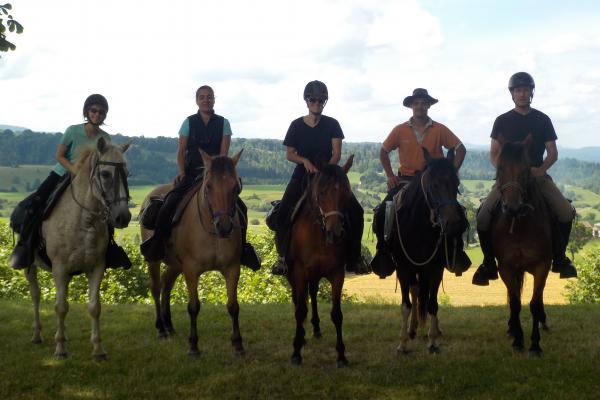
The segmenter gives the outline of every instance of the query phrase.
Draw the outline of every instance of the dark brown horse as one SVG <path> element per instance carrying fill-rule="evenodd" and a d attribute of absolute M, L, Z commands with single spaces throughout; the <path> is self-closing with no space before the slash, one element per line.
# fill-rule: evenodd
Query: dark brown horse
<path fill-rule="evenodd" d="M 534 285 L 530 308 L 533 318 L 530 351 L 532 355 L 541 355 L 539 324 L 546 330 L 546 316 L 543 303 L 543 292 L 552 261 L 551 222 L 549 211 L 545 202 L 530 174 L 530 164 L 528 154 L 529 138 L 523 142 L 504 144 L 498 158 L 496 184 L 501 193 L 501 212 L 492 223 L 492 240 L 494 254 L 498 261 L 500 275 L 507 288 L 510 308 L 509 333 L 514 339 L 513 348 L 520 351 L 524 348 L 524 336 L 520 321 L 521 297 L 525 271 L 534 276 Z"/>
<path fill-rule="evenodd" d="M 441 334 L 437 317 L 438 307 L 437 297 L 445 266 L 452 257 L 452 242 L 450 238 L 462 233 L 466 227 L 466 220 L 463 209 L 457 201 L 459 179 L 452 161 L 453 153 L 447 158 L 431 159 L 427 150 L 423 149 L 427 163 L 426 168 L 415 176 L 407 186 L 402 196 L 402 206 L 396 213 L 396 228 L 392 235 L 391 242 L 392 253 L 397 266 L 396 270 L 401 289 L 402 299 L 402 314 L 401 341 L 397 349 L 398 354 L 408 353 L 407 342 L 415 337 L 418 322 L 425 324 L 428 314 L 430 318 L 428 350 L 433 354 L 439 350 L 438 339 Z M 416 310 L 413 310 L 410 294 L 415 302 Z"/>
<path fill-rule="evenodd" d="M 307 198 L 302 206 L 291 230 L 291 240 L 288 258 L 290 267 L 287 277 L 292 289 L 292 296 L 295 307 L 296 331 L 293 343 L 294 350 L 291 359 L 292 363 L 298 365 L 302 363 L 301 349 L 305 343 L 304 322 L 307 316 L 307 298 L 309 293 L 311 298 L 313 333 L 316 338 L 321 336 L 317 306 L 317 292 L 321 278 L 326 278 L 332 285 L 332 304 L 331 317 L 336 329 L 337 366 L 342 367 L 348 364 L 345 354 L 345 347 L 342 337 L 342 324 L 341 297 L 345 274 L 345 267 L 349 243 L 348 237 L 344 231 L 344 214 L 352 195 L 350 185 L 346 174 L 352 164 L 353 154 L 342 167 L 335 165 L 323 165 L 311 180 L 307 188 Z"/>

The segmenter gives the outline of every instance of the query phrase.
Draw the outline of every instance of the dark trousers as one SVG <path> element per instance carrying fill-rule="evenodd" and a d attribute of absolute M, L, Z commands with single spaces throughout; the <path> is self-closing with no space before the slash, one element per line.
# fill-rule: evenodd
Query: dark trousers
<path fill-rule="evenodd" d="M 50 196 L 62 178 L 61 176 L 52 171 L 44 181 L 40 185 L 37 190 L 30 195 L 19 204 L 19 207 L 23 206 L 25 209 L 25 215 L 19 238 L 19 243 L 23 243 L 25 241 L 34 240 L 41 222 L 43 212 L 46 204 Z"/>

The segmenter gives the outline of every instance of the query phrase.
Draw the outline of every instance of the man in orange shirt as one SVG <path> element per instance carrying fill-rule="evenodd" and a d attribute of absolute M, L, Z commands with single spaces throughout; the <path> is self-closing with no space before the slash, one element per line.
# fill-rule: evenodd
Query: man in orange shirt
<path fill-rule="evenodd" d="M 373 227 L 378 240 L 376 254 L 371 263 L 372 269 L 382 278 L 392 273 L 395 269 L 390 253 L 383 239 L 383 228 L 385 216 L 385 201 L 391 200 L 394 195 L 405 185 L 409 182 L 414 175 L 425 168 L 426 162 L 422 149 L 427 149 L 432 158 L 439 158 L 444 157 L 442 147 L 455 152 L 454 165 L 458 171 L 466 154 L 466 150 L 459 139 L 444 125 L 434 121 L 428 116 L 429 107 L 439 101 L 430 96 L 426 89 L 416 88 L 412 95 L 405 98 L 402 105 L 412 109 L 413 115 L 408 121 L 394 127 L 383 143 L 380 152 L 380 160 L 387 178 L 388 193 L 382 204 L 376 209 L 374 218 Z M 457 241 L 457 247 L 455 265 L 448 266 L 450 270 L 458 275 L 470 267 L 471 262 L 462 248 L 463 243 L 461 236 Z M 395 174 L 392 168 L 389 153 L 397 148 L 400 163 L 399 174 Z"/>

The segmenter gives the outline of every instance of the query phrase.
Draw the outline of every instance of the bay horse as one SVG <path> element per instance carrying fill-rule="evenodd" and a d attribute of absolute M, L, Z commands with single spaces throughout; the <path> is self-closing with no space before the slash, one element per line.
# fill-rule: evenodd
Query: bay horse
<path fill-rule="evenodd" d="M 447 237 L 455 237 L 466 229 L 466 220 L 462 206 L 457 201 L 459 182 L 457 171 L 453 164 L 454 152 L 450 151 L 447 158 L 432 159 L 424 147 L 423 151 L 426 161 L 426 166 L 422 172 L 417 173 L 405 188 L 402 197 L 402 205 L 395 215 L 395 227 L 392 231 L 390 246 L 396 266 L 396 273 L 400 284 L 402 301 L 401 305 L 402 319 L 400 343 L 396 350 L 398 355 L 408 353 L 408 341 L 415 338 L 418 324 L 424 325 L 429 315 L 430 322 L 428 333 L 428 349 L 431 354 L 439 351 L 438 339 L 441 335 L 437 314 L 438 310 L 438 293 L 445 267 L 452 256 L 452 248 Z M 411 304 L 411 295 L 415 304 Z"/>
<path fill-rule="evenodd" d="M 241 189 L 236 169 L 242 150 L 233 157 L 221 156 L 212 157 L 201 151 L 204 167 L 201 187 L 193 196 L 182 212 L 180 222 L 174 227 L 167 245 L 166 255 L 164 261 L 167 267 L 161 277 L 160 268 L 161 262 L 148 262 L 152 293 L 156 311 L 156 326 L 160 338 L 164 338 L 174 333 L 170 308 L 170 293 L 179 274 L 184 275 L 189 298 L 187 307 L 190 319 L 189 349 L 188 354 L 192 356 L 199 356 L 197 328 L 197 319 L 200 309 L 200 302 L 198 296 L 198 283 L 200 275 L 207 271 L 218 270 L 225 278 L 228 301 L 227 308 L 231 318 L 233 331 L 231 341 L 236 355 L 244 355 L 244 349 L 239 327 L 239 306 L 237 298 L 237 289 L 240 273 L 240 259 L 242 248 L 239 215 L 235 205 Z M 146 197 L 143 208 L 148 205 L 152 197 L 169 191 L 173 185 L 164 185 L 157 188 Z M 149 237 L 153 232 L 142 227 L 142 241 Z"/>
<path fill-rule="evenodd" d="M 71 179 L 69 186 L 57 202 L 49 217 L 41 225 L 41 236 L 45 244 L 47 256 L 51 264 L 47 264 L 37 253 L 35 263 L 24 272 L 28 280 L 34 308 L 34 331 L 32 342 L 41 343 L 41 325 L 39 312 L 40 292 L 37 277 L 37 265 L 51 272 L 56 290 L 55 312 L 58 318 L 58 324 L 55 336 L 56 347 L 54 355 L 60 357 L 67 357 L 65 320 L 69 307 L 67 299 L 68 285 L 74 275 L 85 273 L 88 279 L 89 291 L 88 313 L 92 321 L 91 331 L 92 355 L 95 359 L 106 359 L 106 354 L 101 343 L 99 318 L 101 311 L 101 307 L 99 295 L 101 282 L 105 271 L 105 257 L 109 240 L 108 223 L 117 228 L 126 228 L 132 218 L 128 207 L 129 195 L 127 179 L 128 172 L 123 154 L 128 148 L 130 143 L 117 147 L 100 138 L 95 146 L 82 150 L 75 167 L 77 172 Z"/>
<path fill-rule="evenodd" d="M 501 212 L 493 219 L 491 231 L 493 252 L 498 261 L 499 274 L 507 288 L 510 316 L 508 323 L 509 333 L 514 339 L 512 345 L 515 350 L 522 351 L 524 347 L 524 336 L 520 321 L 521 297 L 525 272 L 532 274 L 534 279 L 530 310 L 533 318 L 532 326 L 530 354 L 536 356 L 542 355 L 539 325 L 547 329 L 543 300 L 543 293 L 552 260 L 551 214 L 530 172 L 529 149 L 531 141 L 530 136 L 522 142 L 510 142 L 503 144 L 497 160 L 496 186 L 501 192 Z"/>
<path fill-rule="evenodd" d="M 302 361 L 301 350 L 305 343 L 304 322 L 308 314 L 307 301 L 308 294 L 310 294 L 312 313 L 313 336 L 317 338 L 321 337 L 320 323 L 317 307 L 317 296 L 320 279 L 325 278 L 331 283 L 332 297 L 331 318 L 335 326 L 336 332 L 337 367 L 345 367 L 348 363 L 345 354 L 345 347 L 342 336 L 342 327 L 343 315 L 341 309 L 341 299 L 348 249 L 350 242 L 344 230 L 344 215 L 352 195 L 350 184 L 346 175 L 352 164 L 354 155 L 351 155 L 343 167 L 331 164 L 322 165 L 310 181 L 306 190 L 306 197 L 299 211 L 291 230 L 290 246 L 287 257 L 289 264 L 287 277 L 292 290 L 292 297 L 295 308 L 296 331 L 293 341 L 293 353 L 290 361 L 295 365 L 300 365 Z"/>

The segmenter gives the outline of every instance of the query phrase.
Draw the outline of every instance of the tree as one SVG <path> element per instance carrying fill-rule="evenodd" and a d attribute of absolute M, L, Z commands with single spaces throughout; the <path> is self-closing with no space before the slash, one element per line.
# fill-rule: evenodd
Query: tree
<path fill-rule="evenodd" d="M 571 254 L 571 258 L 574 259 L 574 254 L 583 248 L 586 242 L 590 240 L 591 236 L 590 230 L 583 225 L 579 220 L 575 220 L 573 224 L 572 231 L 570 237 L 569 243 L 567 247 Z"/>
<path fill-rule="evenodd" d="M 9 3 L 0 6 L 0 52 L 7 52 L 10 50 L 15 50 L 16 46 L 12 43 L 6 40 L 6 34 L 7 28 L 9 32 L 20 34 L 23 32 L 23 27 L 20 23 L 13 19 L 12 15 L 8 11 L 12 9 L 12 5 Z M 4 24 L 6 19 L 6 25 Z"/>

